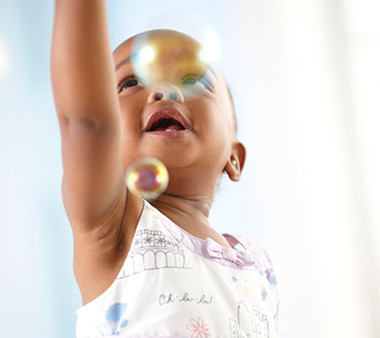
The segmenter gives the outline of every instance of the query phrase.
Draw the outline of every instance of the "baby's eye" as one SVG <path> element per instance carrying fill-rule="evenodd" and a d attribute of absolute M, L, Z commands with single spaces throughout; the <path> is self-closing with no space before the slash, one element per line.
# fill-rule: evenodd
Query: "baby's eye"
<path fill-rule="evenodd" d="M 142 86 L 143 84 L 141 81 L 134 77 L 130 77 L 121 82 L 121 83 L 119 87 L 119 91 L 121 92 L 131 87 L 138 86 Z"/>
<path fill-rule="evenodd" d="M 187 85 L 195 85 L 197 81 L 197 79 L 193 77 L 189 78 L 188 78 L 184 80 L 183 80 L 182 84 Z"/>
<path fill-rule="evenodd" d="M 182 80 L 182 84 L 185 86 L 194 86 L 199 84 L 205 87 L 206 89 L 211 90 L 212 90 L 212 86 L 209 80 L 204 76 L 199 76 L 191 75 L 193 76 L 189 76 Z"/>

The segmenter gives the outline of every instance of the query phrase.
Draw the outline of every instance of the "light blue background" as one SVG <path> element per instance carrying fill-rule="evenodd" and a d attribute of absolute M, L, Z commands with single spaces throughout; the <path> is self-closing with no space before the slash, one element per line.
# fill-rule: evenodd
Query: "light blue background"
<path fill-rule="evenodd" d="M 248 157 L 240 183 L 224 181 L 217 193 L 210 220 L 219 232 L 234 232 L 251 237 L 281 261 L 280 338 L 379 337 L 380 296 L 380 226 L 379 134 L 380 44 L 379 4 L 372 0 L 328 1 L 310 0 L 198 0 L 188 1 L 108 0 L 108 14 L 112 49 L 131 35 L 151 28 L 174 28 L 200 39 L 210 27 L 216 31 L 222 45 L 222 69 L 232 90 L 238 117 L 239 137 L 247 147 Z M 74 338 L 76 309 L 82 305 L 72 270 L 72 234 L 61 200 L 62 169 L 60 135 L 50 84 L 49 62 L 54 0 L 0 0 L 0 41 L 6 43 L 10 56 L 10 70 L 0 81 L 0 337 Z"/>

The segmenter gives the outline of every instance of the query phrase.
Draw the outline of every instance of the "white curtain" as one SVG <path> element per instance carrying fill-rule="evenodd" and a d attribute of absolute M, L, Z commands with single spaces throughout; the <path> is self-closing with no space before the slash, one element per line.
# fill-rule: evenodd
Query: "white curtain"
<path fill-rule="evenodd" d="M 284 1 L 241 1 L 228 1 L 233 43 L 230 47 L 229 62 L 234 64 L 230 71 L 233 82 L 233 91 L 238 94 L 241 124 L 241 133 L 251 148 L 248 164 L 248 186 L 252 187 L 252 202 L 260 200 L 255 218 L 265 230 L 268 245 L 279 259 L 282 267 L 282 296 L 280 320 L 281 337 L 355 338 L 360 337 L 375 338 L 380 336 L 379 278 L 380 258 L 380 202 L 380 158 L 379 154 L 380 90 L 380 2 L 367 0 L 333 1 L 290 0 Z"/>

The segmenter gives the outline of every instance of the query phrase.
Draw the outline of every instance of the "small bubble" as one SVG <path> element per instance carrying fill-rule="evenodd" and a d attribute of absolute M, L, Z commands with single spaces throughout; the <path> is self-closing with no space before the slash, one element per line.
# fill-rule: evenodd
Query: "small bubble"
<path fill-rule="evenodd" d="M 136 195 L 148 200 L 153 200 L 159 197 L 164 192 L 167 187 L 169 179 L 167 170 L 164 164 L 156 158 L 148 157 L 139 160 L 132 164 L 128 169 L 126 175 L 126 183 L 129 190 Z"/>

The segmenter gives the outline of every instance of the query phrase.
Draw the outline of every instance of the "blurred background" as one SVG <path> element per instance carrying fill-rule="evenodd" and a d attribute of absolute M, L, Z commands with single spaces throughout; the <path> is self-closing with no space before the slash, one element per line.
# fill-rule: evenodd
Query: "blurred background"
<path fill-rule="evenodd" d="M 248 149 L 248 157 L 242 180 L 238 183 L 224 181 L 217 194 L 211 220 L 217 231 L 238 233 L 251 237 L 280 261 L 281 269 L 280 338 L 287 338 L 376 338 L 380 337 L 380 158 L 379 154 L 380 100 L 380 3 L 374 0 L 237 0 L 147 1 L 112 0 L 107 3 L 112 49 L 132 35 L 147 29 L 168 28 L 180 30 L 203 41 L 211 35 L 221 47 L 221 65 L 233 94 L 239 122 L 239 136 Z M 81 298 L 72 273 L 72 234 L 61 200 L 61 182 L 62 172 L 60 135 L 50 85 L 49 61 L 54 5 L 53 0 L 13 1 L 0 0 L 0 337 L 75 337 L 75 310 L 81 306 Z"/>

